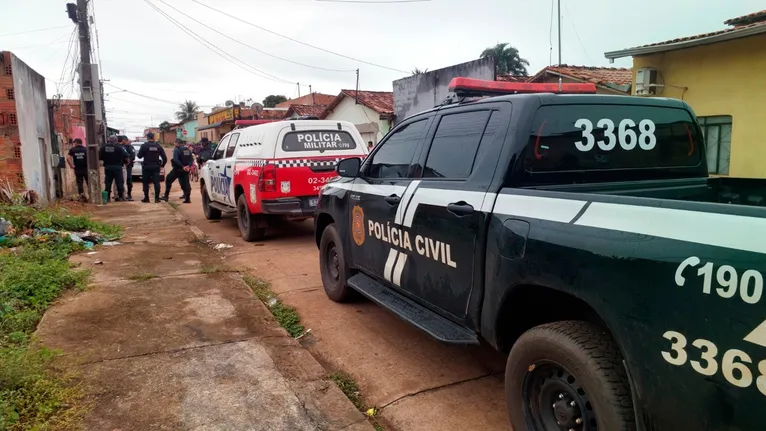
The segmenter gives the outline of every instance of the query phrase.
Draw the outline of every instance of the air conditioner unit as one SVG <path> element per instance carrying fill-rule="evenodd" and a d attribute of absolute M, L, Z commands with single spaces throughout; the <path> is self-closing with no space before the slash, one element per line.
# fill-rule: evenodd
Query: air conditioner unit
<path fill-rule="evenodd" d="M 657 79 L 658 73 L 656 69 L 648 67 L 637 69 L 636 76 L 636 85 L 635 94 L 643 96 L 655 95 L 657 91 Z"/>

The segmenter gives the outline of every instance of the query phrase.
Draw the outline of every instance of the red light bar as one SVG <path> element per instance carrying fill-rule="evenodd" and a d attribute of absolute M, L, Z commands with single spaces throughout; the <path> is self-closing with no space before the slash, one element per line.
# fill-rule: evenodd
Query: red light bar
<path fill-rule="evenodd" d="M 238 126 L 248 126 L 264 124 L 274 122 L 279 120 L 264 119 L 260 119 L 258 120 L 235 120 L 235 125 Z"/>
<path fill-rule="evenodd" d="M 596 94 L 596 86 L 592 83 L 568 83 L 562 84 L 559 91 L 559 83 L 524 83 L 493 81 L 462 77 L 457 77 L 452 79 L 449 86 L 449 90 L 459 95 L 486 95 L 493 94 L 497 95 L 506 94 L 535 93 L 581 94 Z"/>

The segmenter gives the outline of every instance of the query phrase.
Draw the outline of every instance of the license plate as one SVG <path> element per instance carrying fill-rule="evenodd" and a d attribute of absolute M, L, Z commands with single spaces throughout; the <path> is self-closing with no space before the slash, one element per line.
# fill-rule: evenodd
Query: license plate
<path fill-rule="evenodd" d="M 315 207 L 317 206 L 317 202 L 318 198 L 310 198 L 309 201 L 309 206 L 311 207 Z"/>

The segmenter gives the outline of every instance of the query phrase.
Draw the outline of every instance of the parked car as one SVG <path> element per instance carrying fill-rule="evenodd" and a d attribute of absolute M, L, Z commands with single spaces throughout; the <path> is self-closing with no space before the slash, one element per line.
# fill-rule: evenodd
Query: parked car
<path fill-rule="evenodd" d="M 363 157 L 368 153 L 360 134 L 352 123 L 345 121 L 295 120 L 262 124 L 235 130 L 222 137 L 211 159 L 200 170 L 201 199 L 205 215 L 209 219 L 218 219 L 224 214 L 236 214 L 243 239 L 253 241 L 262 238 L 270 221 L 276 217 L 301 221 L 314 216 L 319 189 L 336 175 L 335 168 L 336 163 L 346 157 Z"/>
<path fill-rule="evenodd" d="M 455 344 L 477 344 L 482 340 L 508 355 L 504 389 L 513 430 L 764 430 L 760 409 L 766 395 L 766 308 L 763 278 L 766 266 L 766 179 L 709 178 L 703 134 L 690 107 L 683 101 L 665 98 L 621 97 L 592 94 L 551 94 L 557 85 L 489 82 L 460 78 L 452 82 L 453 90 L 465 99 L 403 119 L 365 159 L 345 159 L 336 166 L 341 178 L 326 184 L 320 193 L 314 225 L 323 286 L 328 298 L 342 303 L 362 294 L 438 340 Z M 596 93 L 593 84 L 563 85 L 563 91 Z M 478 99 L 469 96 L 538 91 L 549 93 L 508 95 Z"/>
<path fill-rule="evenodd" d="M 133 181 L 142 181 L 142 158 L 136 157 L 132 170 Z M 135 141 L 130 144 L 132 144 L 137 155 L 141 146 L 144 142 L 139 141 Z M 165 180 L 165 168 L 163 167 L 160 171 L 160 180 L 163 181 Z M 172 157 L 172 154 L 168 154 L 168 158 Z"/>

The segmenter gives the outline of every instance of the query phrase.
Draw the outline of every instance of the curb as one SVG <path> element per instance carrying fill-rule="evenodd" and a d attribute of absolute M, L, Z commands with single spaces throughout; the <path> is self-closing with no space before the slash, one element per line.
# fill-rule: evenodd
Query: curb
<path fill-rule="evenodd" d="M 189 219 L 178 210 L 166 202 L 161 203 L 175 213 L 176 219 L 183 222 L 192 232 L 195 236 L 197 240 L 203 240 L 207 237 L 200 229 L 192 224 Z"/>

